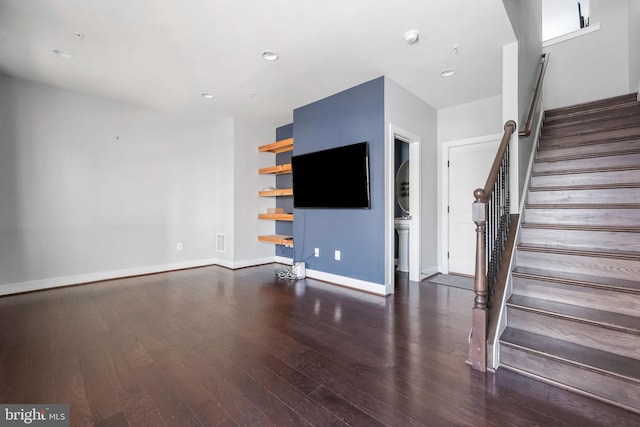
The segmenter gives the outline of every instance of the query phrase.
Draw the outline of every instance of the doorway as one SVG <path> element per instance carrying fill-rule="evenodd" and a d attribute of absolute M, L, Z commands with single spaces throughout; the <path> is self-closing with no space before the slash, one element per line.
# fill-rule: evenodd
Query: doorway
<path fill-rule="evenodd" d="M 395 142 L 398 141 L 408 147 L 408 159 L 410 164 L 416 165 L 416 167 L 409 167 L 409 187 L 411 195 L 409 202 L 409 211 L 412 219 L 409 235 L 409 252 L 408 271 L 409 280 L 419 282 L 421 278 L 421 251 L 420 244 L 421 240 L 420 191 L 420 137 L 410 132 L 390 124 L 386 150 L 386 186 L 386 240 L 386 282 L 389 286 L 387 292 L 392 294 L 395 277 L 395 219 L 396 198 L 395 193 L 395 165 L 396 161 Z"/>
<path fill-rule="evenodd" d="M 473 193 L 475 189 L 484 186 L 500 143 L 501 135 L 457 141 L 445 144 L 444 153 L 443 195 L 444 195 L 443 212 L 444 247 L 442 251 L 443 261 L 443 273 L 454 273 L 464 275 L 475 275 L 475 251 L 476 241 L 475 224 L 472 220 Z"/>

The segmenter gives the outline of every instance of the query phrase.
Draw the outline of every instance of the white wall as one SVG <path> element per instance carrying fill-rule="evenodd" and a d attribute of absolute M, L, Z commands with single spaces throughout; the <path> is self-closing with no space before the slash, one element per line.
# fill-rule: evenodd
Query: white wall
<path fill-rule="evenodd" d="M 492 97 L 483 99 L 469 103 L 443 109 L 437 110 L 437 124 L 438 144 L 441 145 L 445 142 L 466 139 L 481 136 L 502 133 L 504 123 L 502 121 L 502 95 Z"/>
<path fill-rule="evenodd" d="M 503 46 L 503 66 L 502 121 L 503 124 L 511 120 L 518 121 L 514 118 L 520 117 L 519 104 L 520 93 L 519 84 L 519 42 Z M 518 213 L 520 196 L 519 189 L 520 146 L 519 141 L 518 132 L 521 125 L 517 124 L 516 130 L 511 136 L 509 149 L 510 153 L 510 210 L 512 214 Z M 504 133 L 504 125 L 500 132 Z"/>
<path fill-rule="evenodd" d="M 551 52 L 551 57 L 544 85 L 544 109 L 550 109 L 629 93 L 629 6 L 628 0 L 591 0 L 591 24 L 600 23 L 600 30 L 546 47 L 544 52 Z M 637 46 L 637 40 L 633 44 Z"/>
<path fill-rule="evenodd" d="M 629 11 L 628 15 L 629 23 L 629 92 L 635 92 L 639 90 L 640 80 L 640 1 L 636 0 L 628 0 L 629 6 Z"/>
<path fill-rule="evenodd" d="M 420 138 L 420 154 L 421 158 L 420 169 L 420 222 L 421 272 L 428 275 L 437 272 L 437 247 L 436 243 L 437 225 L 437 206 L 436 202 L 437 190 L 437 111 L 432 107 L 388 78 L 385 78 L 385 145 L 393 150 L 393 141 L 389 141 L 389 126 L 393 125 L 411 133 Z M 390 214 L 393 218 L 393 209 L 391 205 Z M 391 240 L 391 249 L 393 248 L 393 240 Z M 393 228 L 389 236 L 393 236 Z"/>
<path fill-rule="evenodd" d="M 257 235 L 275 234 L 275 221 L 258 220 L 258 213 L 266 211 L 267 207 L 275 207 L 275 200 L 271 198 L 260 198 L 257 193 L 261 188 L 270 187 L 275 187 L 275 176 L 258 174 L 258 168 L 275 165 L 276 159 L 275 154 L 261 153 L 257 150 L 259 146 L 275 142 L 275 129 L 273 125 L 266 122 L 262 122 L 255 118 L 235 117 L 235 139 L 233 169 L 233 183 L 229 203 L 233 205 L 234 237 L 234 267 L 241 267 L 274 261 L 275 249 L 274 245 L 258 242 Z"/>
<path fill-rule="evenodd" d="M 516 0 L 502 0 L 509 14 L 513 27 L 518 39 L 517 64 L 518 81 L 517 86 L 517 114 L 517 118 L 513 116 L 513 112 L 506 112 L 505 119 L 510 117 L 517 122 L 519 132 L 524 130 L 535 91 L 540 68 L 540 62 L 542 51 L 542 4 L 540 0 L 530 0 L 523 2 Z M 520 197 L 524 192 L 525 178 L 531 153 L 534 147 L 534 137 L 519 138 L 517 144 L 513 143 L 517 150 L 518 166 L 518 188 Z M 572 17 L 576 18 L 576 1 L 571 1 L 574 13 Z M 533 118 L 539 118 L 540 106 L 539 104 Z M 506 82 L 507 73 L 503 71 L 503 81 Z M 545 7 L 550 7 L 549 2 L 545 2 Z M 558 6 L 554 1 L 553 6 L 558 7 Z M 504 89 L 503 93 L 509 93 Z"/>
<path fill-rule="evenodd" d="M 228 139 L 228 143 L 218 144 L 216 151 L 217 156 L 215 169 L 212 171 L 215 177 L 216 211 L 215 215 L 216 231 L 216 240 L 220 234 L 224 241 L 225 251 L 220 251 L 216 250 L 216 257 L 221 265 L 232 269 L 234 265 L 234 251 L 235 247 L 234 230 L 234 188 L 235 176 L 234 171 L 235 151 L 235 120 L 229 119 Z"/>
<path fill-rule="evenodd" d="M 215 247 L 215 233 L 222 230 L 230 235 L 234 231 L 218 218 L 225 208 L 219 204 L 226 194 L 218 192 L 220 181 L 228 177 L 221 173 L 231 161 L 223 148 L 233 145 L 233 121 L 229 120 L 215 124 L 192 123 L 114 101 L 0 76 L 0 289 L 5 285 L 16 291 L 25 282 L 29 286 L 51 286 L 112 275 L 144 273 L 167 267 L 178 267 L 210 262 L 218 256 Z M 183 243 L 184 251 L 176 251 L 177 242 Z"/>

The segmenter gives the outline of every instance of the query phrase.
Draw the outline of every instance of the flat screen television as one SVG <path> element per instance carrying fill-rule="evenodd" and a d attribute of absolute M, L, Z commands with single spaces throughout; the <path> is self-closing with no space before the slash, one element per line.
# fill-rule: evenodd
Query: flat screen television
<path fill-rule="evenodd" d="M 369 160 L 369 151 L 368 142 L 358 143 L 304 154 L 292 156 L 293 208 L 323 208 L 346 209 L 370 209 Z"/>

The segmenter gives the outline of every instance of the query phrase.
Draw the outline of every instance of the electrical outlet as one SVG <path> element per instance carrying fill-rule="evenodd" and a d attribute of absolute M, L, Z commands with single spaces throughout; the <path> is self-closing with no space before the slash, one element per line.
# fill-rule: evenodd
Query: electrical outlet
<path fill-rule="evenodd" d="M 314 255 L 315 257 L 319 257 L 319 248 L 314 248 Z"/>
<path fill-rule="evenodd" d="M 341 251 L 337 250 L 335 250 L 335 260 L 340 261 L 341 259 Z"/>
<path fill-rule="evenodd" d="M 183 244 L 182 242 L 178 242 L 176 245 L 176 250 L 178 251 L 182 251 L 183 249 Z"/>

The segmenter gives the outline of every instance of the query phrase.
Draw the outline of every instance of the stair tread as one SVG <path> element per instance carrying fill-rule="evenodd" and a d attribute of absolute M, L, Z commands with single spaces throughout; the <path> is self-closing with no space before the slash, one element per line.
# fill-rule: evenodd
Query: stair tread
<path fill-rule="evenodd" d="M 624 103 L 607 108 L 600 111 L 597 109 L 584 111 L 579 114 L 561 116 L 545 118 L 544 129 L 556 129 L 574 126 L 580 124 L 585 124 L 594 123 L 600 121 L 605 121 L 617 118 L 629 117 L 637 115 L 640 115 L 640 103 L 634 100 L 633 102 Z"/>
<path fill-rule="evenodd" d="M 547 176 L 561 175 L 582 174 L 597 173 L 608 172 L 616 172 L 627 171 L 640 170 L 640 164 L 638 165 L 610 166 L 601 167 L 585 168 L 570 169 L 562 170 L 540 171 L 533 171 L 531 174 L 532 177 Z"/>
<path fill-rule="evenodd" d="M 632 188 L 640 188 L 640 182 L 625 182 L 621 183 L 614 183 L 592 184 L 563 185 L 549 186 L 550 185 L 540 186 L 530 186 L 528 191 L 553 191 L 576 190 L 599 189 L 609 189 Z"/>
<path fill-rule="evenodd" d="M 566 125 L 565 128 L 548 129 L 547 131 L 543 126 L 541 138 L 547 140 L 551 140 L 564 137 L 587 135 L 597 133 L 604 133 L 625 128 L 632 128 L 640 126 L 640 121 L 635 116 L 629 116 L 627 117 L 620 117 L 596 120 L 585 123 L 575 123 L 571 125 Z"/>
<path fill-rule="evenodd" d="M 640 226 L 629 226 L 607 225 L 592 225 L 570 224 L 560 224 L 534 223 L 528 222 L 526 223 L 521 223 L 523 228 L 543 229 L 564 230 L 587 231 L 625 232 L 640 233 Z"/>
<path fill-rule="evenodd" d="M 631 381 L 640 385 L 640 364 L 639 360 L 576 344 L 553 338 L 507 327 L 500 338 L 500 342 L 504 345 L 515 347 L 531 352 L 608 375 Z"/>
<path fill-rule="evenodd" d="M 574 115 L 586 112 L 591 112 L 595 110 L 606 110 L 617 107 L 624 104 L 630 104 L 637 103 L 637 97 L 636 93 L 625 94 L 602 99 L 580 103 L 568 106 L 555 108 L 546 110 L 545 115 L 549 117 L 554 117 L 570 115 Z"/>
<path fill-rule="evenodd" d="M 618 136 L 607 135 L 607 131 L 601 131 L 603 137 L 599 139 L 572 141 L 554 142 L 553 139 L 560 139 L 571 135 L 561 135 L 540 137 L 540 143 L 538 147 L 539 151 L 545 151 L 563 149 L 578 149 L 586 147 L 607 145 L 614 144 L 627 143 L 632 144 L 640 142 L 640 136 L 634 133 L 627 135 L 616 135 Z M 640 123 L 636 126 L 640 129 Z"/>
<path fill-rule="evenodd" d="M 607 105 L 594 105 L 590 108 L 584 108 L 589 105 L 589 103 L 573 105 L 566 107 L 562 107 L 551 109 L 545 111 L 545 120 L 557 120 L 561 118 L 572 117 L 578 117 L 587 114 L 602 112 L 606 112 L 623 108 L 631 108 L 638 105 L 637 97 L 633 94 L 628 94 L 626 99 L 621 99 L 616 103 L 610 103 Z"/>
<path fill-rule="evenodd" d="M 605 137 L 609 134 L 617 135 L 618 138 L 631 138 L 635 135 L 637 135 L 636 131 L 640 131 L 640 123 L 633 122 L 612 128 L 598 128 L 581 130 L 561 135 L 541 135 L 539 140 L 552 141 L 556 139 L 561 139 L 574 136 L 582 136 L 598 134 L 603 134 Z M 616 134 L 615 131 L 619 131 L 624 129 L 626 131 Z"/>
<path fill-rule="evenodd" d="M 535 159 L 535 163 L 541 163 L 556 162 L 572 160 L 589 159 L 605 157 L 612 157 L 636 154 L 640 153 L 640 149 L 636 148 L 628 148 L 630 149 L 612 151 L 594 152 L 569 154 L 545 157 L 537 158 Z M 576 150 L 581 146 L 575 145 L 573 146 L 553 146 L 546 147 L 547 150 L 563 148 L 576 148 Z M 539 151 L 543 151 L 545 148 L 541 147 L 540 147 Z"/>
<path fill-rule="evenodd" d="M 540 151 L 553 150 L 563 148 L 577 148 L 596 145 L 625 142 L 637 142 L 640 138 L 640 136 L 634 133 L 627 135 L 615 135 L 603 134 L 601 138 L 582 139 L 571 141 L 562 140 L 567 138 L 567 136 L 555 137 L 540 137 L 538 148 Z M 553 141 L 556 139 L 560 139 L 561 141 Z"/>
<path fill-rule="evenodd" d="M 561 254 L 595 256 L 606 258 L 613 258 L 636 259 L 640 260 L 640 251 L 630 251 L 609 249 L 605 251 L 591 247 L 568 247 L 555 245 L 533 244 L 518 244 L 518 250 L 532 251 L 537 252 L 549 252 Z"/>
<path fill-rule="evenodd" d="M 636 281 L 614 278 L 554 271 L 545 270 L 523 267 L 518 267 L 513 270 L 513 275 L 517 277 L 526 277 L 544 280 L 545 281 L 557 282 L 592 287 L 615 289 L 619 291 L 640 294 L 640 282 Z"/>
<path fill-rule="evenodd" d="M 601 326 L 619 330 L 629 333 L 640 335 L 640 317 L 632 316 L 601 310 L 531 297 L 515 294 L 507 300 L 507 306 L 529 311 L 533 311 L 553 316 Z"/>
<path fill-rule="evenodd" d="M 640 204 L 636 203 L 618 203 L 596 204 L 573 204 L 569 203 L 549 204 L 528 204 L 530 203 L 524 205 L 528 209 L 640 209 Z"/>

